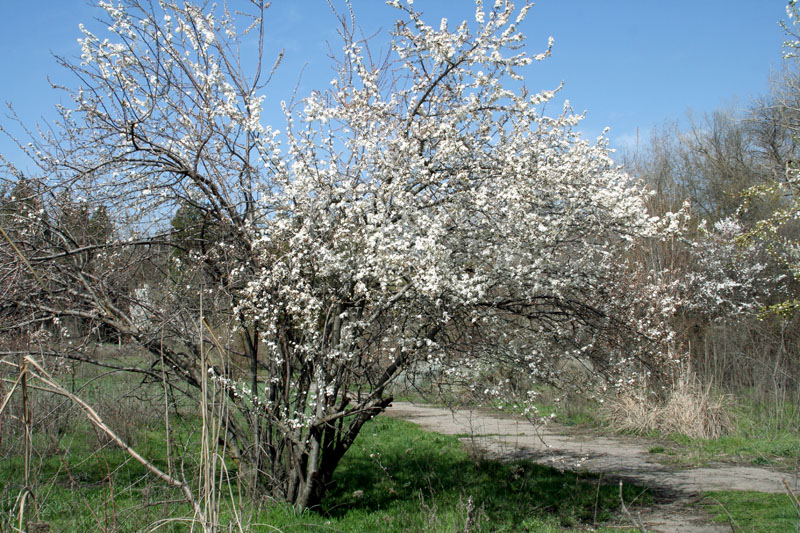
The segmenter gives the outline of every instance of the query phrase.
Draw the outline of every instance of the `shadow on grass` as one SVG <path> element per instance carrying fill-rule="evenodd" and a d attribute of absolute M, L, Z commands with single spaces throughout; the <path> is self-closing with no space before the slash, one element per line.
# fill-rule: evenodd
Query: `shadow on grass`
<path fill-rule="evenodd" d="M 467 456 L 457 438 L 424 432 L 412 424 L 381 416 L 364 428 L 354 445 L 345 457 L 335 477 L 335 483 L 323 505 L 322 513 L 332 518 L 341 519 L 351 513 L 382 512 L 395 516 L 428 510 L 428 521 L 451 514 L 464 516 L 469 513 L 493 529 L 523 530 L 532 518 L 555 519 L 561 526 L 574 526 L 580 523 L 595 523 L 609 520 L 619 507 L 619 489 L 617 485 L 606 485 L 596 476 L 563 472 L 527 461 L 501 462 Z M 626 504 L 651 500 L 640 488 L 629 486 L 623 492 Z"/>

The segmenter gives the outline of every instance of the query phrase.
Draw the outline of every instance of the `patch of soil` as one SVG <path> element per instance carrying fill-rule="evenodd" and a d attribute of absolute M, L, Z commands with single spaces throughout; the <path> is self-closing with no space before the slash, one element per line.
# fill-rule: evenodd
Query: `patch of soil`
<path fill-rule="evenodd" d="M 740 490 L 779 493 L 784 491 L 782 480 L 786 479 L 793 485 L 793 475 L 759 467 L 732 465 L 714 465 L 701 468 L 684 468 L 659 462 L 656 454 L 649 453 L 652 441 L 630 437 L 619 438 L 587 433 L 554 424 L 536 428 L 525 420 L 482 411 L 454 411 L 444 408 L 395 401 L 386 413 L 391 416 L 411 421 L 427 430 L 450 435 L 460 435 L 463 442 L 475 451 L 502 460 L 527 459 L 563 470 L 584 471 L 603 474 L 607 480 L 631 483 L 650 488 L 660 503 L 639 513 L 648 532 L 701 532 L 730 531 L 730 526 L 709 524 L 708 518 L 698 506 L 702 492 L 718 490 Z"/>

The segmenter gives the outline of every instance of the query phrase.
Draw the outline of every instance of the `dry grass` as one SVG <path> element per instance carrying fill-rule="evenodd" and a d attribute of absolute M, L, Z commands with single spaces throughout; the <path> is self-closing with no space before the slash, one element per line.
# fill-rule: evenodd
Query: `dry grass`
<path fill-rule="evenodd" d="M 677 381 L 665 400 L 657 398 L 644 390 L 620 395 L 607 402 L 603 414 L 615 429 L 637 433 L 648 433 L 654 431 L 666 434 L 677 433 L 693 438 L 716 439 L 734 428 L 730 413 L 730 397 L 713 392 L 710 386 L 703 386 L 692 376 L 687 373 Z"/>

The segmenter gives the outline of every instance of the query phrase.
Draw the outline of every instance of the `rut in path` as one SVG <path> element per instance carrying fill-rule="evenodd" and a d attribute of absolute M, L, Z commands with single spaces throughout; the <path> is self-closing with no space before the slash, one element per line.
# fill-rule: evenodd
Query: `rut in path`
<path fill-rule="evenodd" d="M 671 494 L 670 499 L 680 505 L 671 510 L 663 509 L 658 517 L 648 517 L 658 525 L 653 531 L 717 531 L 716 527 L 706 523 L 693 530 L 687 522 L 699 518 L 688 515 L 684 503 L 696 498 L 704 491 L 727 490 L 742 490 L 775 493 L 784 492 L 783 479 L 797 492 L 798 475 L 751 466 L 722 465 L 702 468 L 681 468 L 656 462 L 647 445 L 635 440 L 591 435 L 563 435 L 558 426 L 551 426 L 536 428 L 527 421 L 476 411 L 452 411 L 448 409 L 395 401 L 385 414 L 415 423 L 427 430 L 450 435 L 469 435 L 461 439 L 468 445 L 472 445 L 494 457 L 505 459 L 526 459 L 561 469 L 607 474 L 611 477 L 649 488 L 662 494 Z M 669 529 L 679 524 L 681 529 Z M 730 531 L 727 527 L 718 530 Z"/>

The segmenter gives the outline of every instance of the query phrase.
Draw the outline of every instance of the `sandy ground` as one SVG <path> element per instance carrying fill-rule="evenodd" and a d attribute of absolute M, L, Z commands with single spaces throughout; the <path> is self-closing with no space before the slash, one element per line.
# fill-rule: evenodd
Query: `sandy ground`
<path fill-rule="evenodd" d="M 609 480 L 633 483 L 650 488 L 662 503 L 640 511 L 640 518 L 649 532 L 730 532 L 732 527 L 725 525 L 712 525 L 699 507 L 693 504 L 699 500 L 703 491 L 724 490 L 742 490 L 777 493 L 785 491 L 782 483 L 784 479 L 796 490 L 799 482 L 797 475 L 751 466 L 723 465 L 700 468 L 682 468 L 658 462 L 659 454 L 649 453 L 652 443 L 643 439 L 606 437 L 571 431 L 555 424 L 542 428 L 536 428 L 526 421 L 479 411 L 463 411 L 453 412 L 448 409 L 395 401 L 386 412 L 388 415 L 414 422 L 426 430 L 453 435 L 470 435 L 461 439 L 465 444 L 499 459 L 529 459 L 561 469 L 585 471 L 607 475 Z"/>

